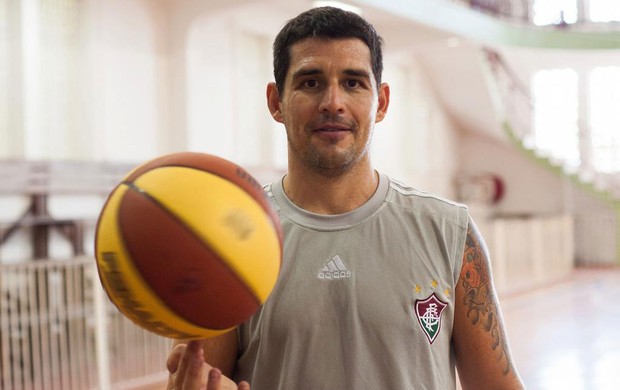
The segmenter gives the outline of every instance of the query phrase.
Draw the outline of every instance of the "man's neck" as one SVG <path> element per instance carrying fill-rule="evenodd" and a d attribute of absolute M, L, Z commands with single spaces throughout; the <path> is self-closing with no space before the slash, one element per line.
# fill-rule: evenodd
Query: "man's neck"
<path fill-rule="evenodd" d="M 284 190 L 290 200 L 304 210 L 319 214 L 331 215 L 344 213 L 358 208 L 371 198 L 377 188 L 379 180 L 378 175 L 368 163 L 334 177 L 311 171 L 289 167 L 289 171 L 283 182 Z"/>

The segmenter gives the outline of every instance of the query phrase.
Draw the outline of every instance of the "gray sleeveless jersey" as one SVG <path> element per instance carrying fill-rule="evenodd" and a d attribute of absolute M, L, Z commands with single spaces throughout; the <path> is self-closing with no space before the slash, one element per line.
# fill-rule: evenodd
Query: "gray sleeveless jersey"
<path fill-rule="evenodd" d="M 281 218 L 285 235 L 283 262 L 279 279 L 267 302 L 248 322 L 239 327 L 240 355 L 234 376 L 235 380 L 249 380 L 253 390 L 328 390 L 455 389 L 455 363 L 451 342 L 454 314 L 454 293 L 461 267 L 468 220 L 466 207 L 408 187 L 382 175 L 378 189 L 371 199 L 361 207 L 346 214 L 325 216 L 307 212 L 295 206 L 285 195 L 280 181 L 267 187 Z"/>

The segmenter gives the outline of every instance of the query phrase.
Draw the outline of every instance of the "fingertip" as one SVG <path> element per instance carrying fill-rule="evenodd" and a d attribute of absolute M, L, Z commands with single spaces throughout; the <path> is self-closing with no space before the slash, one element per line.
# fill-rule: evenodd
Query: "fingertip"
<path fill-rule="evenodd" d="M 250 386 L 248 382 L 243 381 L 241 382 L 240 382 L 238 386 L 238 390 L 250 390 Z"/>
<path fill-rule="evenodd" d="M 201 347 L 200 349 L 196 350 L 191 350 L 191 358 L 190 362 L 193 370 L 201 370 L 204 362 L 204 353 Z"/>
<path fill-rule="evenodd" d="M 211 368 L 209 371 L 209 382 L 214 381 L 218 381 L 220 380 L 222 375 L 221 371 L 217 368 Z"/>
<path fill-rule="evenodd" d="M 202 342 L 199 340 L 192 340 L 188 342 L 187 347 L 189 350 L 194 352 L 202 348 Z"/>

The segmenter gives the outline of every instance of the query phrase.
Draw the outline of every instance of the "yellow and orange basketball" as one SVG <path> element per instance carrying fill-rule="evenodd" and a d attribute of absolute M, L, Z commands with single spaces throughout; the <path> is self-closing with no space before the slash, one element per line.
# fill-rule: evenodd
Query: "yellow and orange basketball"
<path fill-rule="evenodd" d="M 162 156 L 137 167 L 111 192 L 98 220 L 95 238 L 95 254 L 100 279 L 111 300 L 123 314 L 141 327 L 163 336 L 174 338 L 208 338 L 225 332 L 249 318 L 268 297 L 278 277 L 282 253 L 282 233 L 279 220 L 261 186 L 248 172 L 230 161 L 208 154 L 186 152 Z"/>

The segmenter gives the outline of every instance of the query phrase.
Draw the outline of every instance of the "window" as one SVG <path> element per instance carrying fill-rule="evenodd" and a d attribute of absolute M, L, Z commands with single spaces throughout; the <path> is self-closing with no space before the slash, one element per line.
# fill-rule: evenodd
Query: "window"
<path fill-rule="evenodd" d="M 589 0 L 589 13 L 590 19 L 594 22 L 601 22 L 620 21 L 620 2 L 617 0 Z"/>
<path fill-rule="evenodd" d="M 21 53 L 21 71 L 23 78 L 21 89 L 23 97 L 23 157 L 31 159 L 51 159 L 67 157 L 72 149 L 78 149 L 73 146 L 80 131 L 77 121 L 79 113 L 78 104 L 79 60 L 78 55 L 79 34 L 78 0 L 49 0 L 47 1 L 28 1 L 22 2 L 19 10 L 20 14 L 21 34 L 19 42 Z"/>
<path fill-rule="evenodd" d="M 618 109 L 620 102 L 620 67 L 598 67 L 593 69 L 590 76 L 590 119 L 593 165 L 597 171 L 605 173 L 615 173 L 620 172 L 620 132 L 618 128 L 620 121 L 620 113 Z"/>
<path fill-rule="evenodd" d="M 8 0 L 0 0 L 0 138 L 7 140 L 9 139 L 8 131 L 9 127 L 8 116 L 9 118 L 9 91 L 11 88 L 9 85 L 9 27 Z M 9 152 L 8 145 L 0 145 L 0 157 L 5 157 Z"/>
<path fill-rule="evenodd" d="M 562 161 L 570 167 L 578 167 L 580 163 L 579 145 L 578 76 L 573 69 L 553 69 L 551 70 L 540 70 L 533 76 L 532 87 L 535 107 L 534 114 L 534 135 L 536 147 L 552 159 Z"/>
<path fill-rule="evenodd" d="M 542 25 L 559 24 L 563 22 L 568 23 L 575 23 L 577 20 L 577 0 L 535 0 L 533 6 L 533 20 L 535 24 L 540 26 Z M 607 0 L 611 2 L 616 0 Z"/>

